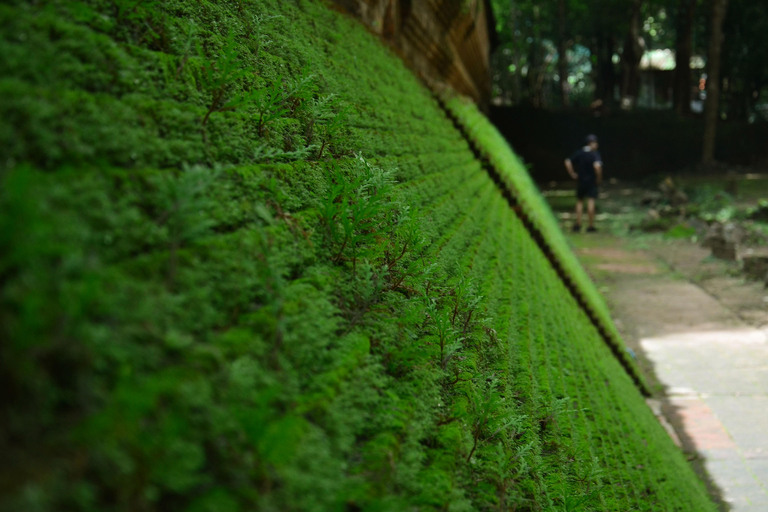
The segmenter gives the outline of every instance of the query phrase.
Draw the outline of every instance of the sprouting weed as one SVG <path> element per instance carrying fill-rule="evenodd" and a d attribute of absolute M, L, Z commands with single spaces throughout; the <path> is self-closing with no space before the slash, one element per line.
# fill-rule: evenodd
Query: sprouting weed
<path fill-rule="evenodd" d="M 259 136 L 263 136 L 266 128 L 270 124 L 274 121 L 288 114 L 289 110 L 285 106 L 285 97 L 282 88 L 282 78 L 278 77 L 276 81 L 270 85 L 261 89 L 256 90 L 251 93 L 250 97 L 255 107 L 257 115 L 256 121 Z"/>
<path fill-rule="evenodd" d="M 269 16 L 261 15 L 256 15 L 247 20 L 247 25 L 246 36 L 247 40 L 252 42 L 252 47 L 254 51 L 256 58 L 258 58 L 261 50 L 269 47 L 273 42 L 267 35 L 263 30 L 264 26 L 273 20 L 281 18 L 284 16 L 276 15 Z"/>
<path fill-rule="evenodd" d="M 542 430 L 554 424 L 557 424 L 558 420 L 568 409 L 568 403 L 572 400 L 568 397 L 555 399 L 544 409 L 539 421 Z"/>
<path fill-rule="evenodd" d="M 135 44 L 148 44 L 158 50 L 163 51 L 167 49 L 169 39 L 166 27 L 166 15 L 164 10 L 160 8 L 158 0 L 113 0 L 114 4 L 115 18 L 120 31 L 132 39 Z"/>
<path fill-rule="evenodd" d="M 233 110 L 247 102 L 245 95 L 232 96 L 232 90 L 237 82 L 247 76 L 249 72 L 244 62 L 238 54 L 234 32 L 230 32 L 218 59 L 207 61 L 203 67 L 202 78 L 204 86 L 211 96 L 209 107 L 201 123 L 203 130 L 203 138 L 207 141 L 206 128 L 207 122 L 213 113 Z"/>
<path fill-rule="evenodd" d="M 267 146 L 266 144 L 260 144 L 254 152 L 253 157 L 254 162 L 285 161 L 295 161 L 305 159 L 317 149 L 316 145 L 307 146 L 294 151 L 285 151 Z"/>
<path fill-rule="evenodd" d="M 355 270 L 357 258 L 370 256 L 369 251 L 375 250 L 375 242 L 382 232 L 391 229 L 391 218 L 396 205 L 390 200 L 390 194 L 393 183 L 391 173 L 373 166 L 362 157 L 355 159 L 357 172 L 351 179 L 347 178 L 338 166 L 333 166 L 333 182 L 328 194 L 319 207 L 321 218 L 325 228 L 326 240 L 332 251 L 332 260 L 338 263 L 347 260 L 351 261 Z"/>
<path fill-rule="evenodd" d="M 133 21 L 142 20 L 151 10 L 157 4 L 157 0 L 115 0 L 115 5 L 117 12 L 117 21 Z"/>
<path fill-rule="evenodd" d="M 329 95 L 313 101 L 312 110 L 312 120 L 310 124 L 310 140 L 316 130 L 321 143 L 318 159 L 322 159 L 326 149 L 333 144 L 338 143 L 341 135 L 347 124 L 350 107 L 343 104 L 339 98 L 335 95 Z"/>
<path fill-rule="evenodd" d="M 312 99 L 317 93 L 316 77 L 305 70 L 296 80 L 285 80 L 281 75 L 264 87 L 254 88 L 238 94 L 233 93 L 237 84 L 251 73 L 246 62 L 238 53 L 238 47 L 234 33 L 230 32 L 218 59 L 207 61 L 203 67 L 203 84 L 211 98 L 208 109 L 201 122 L 204 139 L 207 143 L 206 127 L 210 116 L 217 112 L 231 111 L 243 107 L 254 107 L 256 114 L 255 119 L 259 136 L 263 137 L 268 126 L 276 120 L 289 115 L 295 115 L 297 110 Z"/>
<path fill-rule="evenodd" d="M 310 74 L 308 70 L 304 69 L 299 77 L 294 80 L 287 82 L 286 87 L 286 91 L 284 95 L 285 101 L 290 104 L 290 108 L 292 115 L 301 106 L 313 99 L 318 94 L 318 87 L 316 81 L 316 75 Z"/>
<path fill-rule="evenodd" d="M 181 75 L 192 52 L 197 31 L 197 27 L 193 20 L 189 20 L 188 27 L 183 48 L 183 52 L 182 58 L 176 71 L 175 77 L 176 81 Z"/>
<path fill-rule="evenodd" d="M 220 174 L 220 168 L 211 169 L 203 166 L 185 166 L 182 171 L 177 177 L 170 173 L 162 175 L 157 182 L 157 201 L 162 213 L 156 220 L 156 224 L 166 226 L 168 232 L 169 254 L 168 282 L 170 287 L 174 283 L 177 266 L 177 252 L 186 243 L 206 233 L 214 225 L 209 213 L 212 206 L 212 201 L 205 193 Z"/>
<path fill-rule="evenodd" d="M 470 461 L 481 441 L 488 441 L 509 430 L 513 430 L 516 434 L 522 427 L 525 416 L 516 414 L 510 411 L 504 396 L 498 391 L 499 383 L 498 378 L 492 374 L 484 383 L 477 383 L 471 388 L 470 397 L 472 409 L 471 434 L 473 438 L 473 446 L 466 460 Z"/>
<path fill-rule="evenodd" d="M 440 347 L 439 365 L 444 368 L 456 352 L 461 349 L 461 345 L 456 338 L 456 333 L 451 324 L 451 310 L 447 308 L 440 308 L 435 300 L 431 298 L 427 298 L 428 301 L 426 309 L 427 314 L 434 324 Z"/>
<path fill-rule="evenodd" d="M 256 123 L 259 136 L 263 137 L 267 128 L 276 120 L 289 115 L 295 115 L 297 110 L 312 98 L 317 89 L 314 76 L 304 71 L 298 79 L 285 84 L 283 78 L 279 77 L 269 85 L 263 88 L 253 90 L 243 96 L 237 101 L 241 104 L 247 103 L 253 105 L 256 111 Z"/>
<path fill-rule="evenodd" d="M 517 506 L 522 504 L 525 500 L 520 494 L 510 492 L 526 475 L 530 469 L 527 458 L 533 450 L 533 442 L 517 446 L 514 450 L 508 450 L 502 442 L 497 442 L 494 450 L 486 460 L 482 461 L 482 468 L 488 479 L 496 488 L 496 493 L 499 511 L 515 510 Z"/>
<path fill-rule="evenodd" d="M 476 288 L 471 279 L 468 279 L 459 269 L 459 277 L 455 288 L 454 297 L 454 304 L 451 322 L 453 327 L 459 329 L 463 336 L 467 336 L 473 321 L 473 317 L 477 320 L 476 310 L 483 300 L 483 296 L 477 294 Z"/>

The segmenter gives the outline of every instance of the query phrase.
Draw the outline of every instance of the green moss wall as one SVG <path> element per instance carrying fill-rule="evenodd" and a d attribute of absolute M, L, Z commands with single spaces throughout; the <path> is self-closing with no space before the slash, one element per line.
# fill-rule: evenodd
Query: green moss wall
<path fill-rule="evenodd" d="M 485 119 L 460 99 L 450 107 L 469 137 L 517 187 L 528 217 L 540 226 L 580 293 L 574 296 L 513 209 L 439 103 L 386 48 L 354 22 L 316 1 L 11 0 L 0 5 L 0 383 L 0 511 L 439 511 L 500 510 L 535 511 L 714 511 L 704 489 L 644 403 L 640 391 L 597 329 L 611 329 L 608 316 L 594 323 L 574 298 L 583 295 L 599 317 L 602 307 L 512 154 Z"/>

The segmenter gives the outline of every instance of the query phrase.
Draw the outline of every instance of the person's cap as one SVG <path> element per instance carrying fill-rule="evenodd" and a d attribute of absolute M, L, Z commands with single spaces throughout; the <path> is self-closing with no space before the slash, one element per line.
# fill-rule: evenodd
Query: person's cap
<path fill-rule="evenodd" d="M 595 143 L 599 142 L 598 141 L 597 135 L 591 134 L 586 137 L 586 144 Z"/>

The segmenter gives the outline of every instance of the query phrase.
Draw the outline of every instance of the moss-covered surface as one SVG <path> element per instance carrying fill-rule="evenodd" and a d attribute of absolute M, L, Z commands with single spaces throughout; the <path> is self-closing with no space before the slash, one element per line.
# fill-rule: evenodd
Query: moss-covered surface
<path fill-rule="evenodd" d="M 599 327 L 603 336 L 627 371 L 632 376 L 640 389 L 647 393 L 647 384 L 634 361 L 626 349 L 612 320 L 607 306 L 588 276 L 573 254 L 549 206 L 540 193 L 520 160 L 497 129 L 481 114 L 473 103 L 459 96 L 451 96 L 444 100 L 447 107 L 470 139 L 499 175 L 503 186 L 510 191 L 519 205 L 525 218 L 530 224 L 530 229 L 540 235 L 542 247 L 555 265 L 561 272 L 563 279 L 572 284 L 571 289 Z"/>
<path fill-rule="evenodd" d="M 642 400 L 641 395 L 436 101 L 391 53 L 353 21 L 312 0 L 211 2 L 112 0 L 18 2 L 0 5 L 0 333 L 2 402 L 0 509 L 21 511 L 458 510 L 713 510 L 704 490 Z M 533 217 L 546 211 L 531 198 Z"/>

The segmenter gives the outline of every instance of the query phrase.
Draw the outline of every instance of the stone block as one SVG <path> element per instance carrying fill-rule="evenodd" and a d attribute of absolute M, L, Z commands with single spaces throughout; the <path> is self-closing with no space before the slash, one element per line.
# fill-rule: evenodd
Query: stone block
<path fill-rule="evenodd" d="M 766 277 L 768 274 L 768 256 L 762 255 L 746 255 L 742 257 L 743 266 L 743 270 L 745 274 L 749 279 L 761 281 L 765 281 Z"/>

